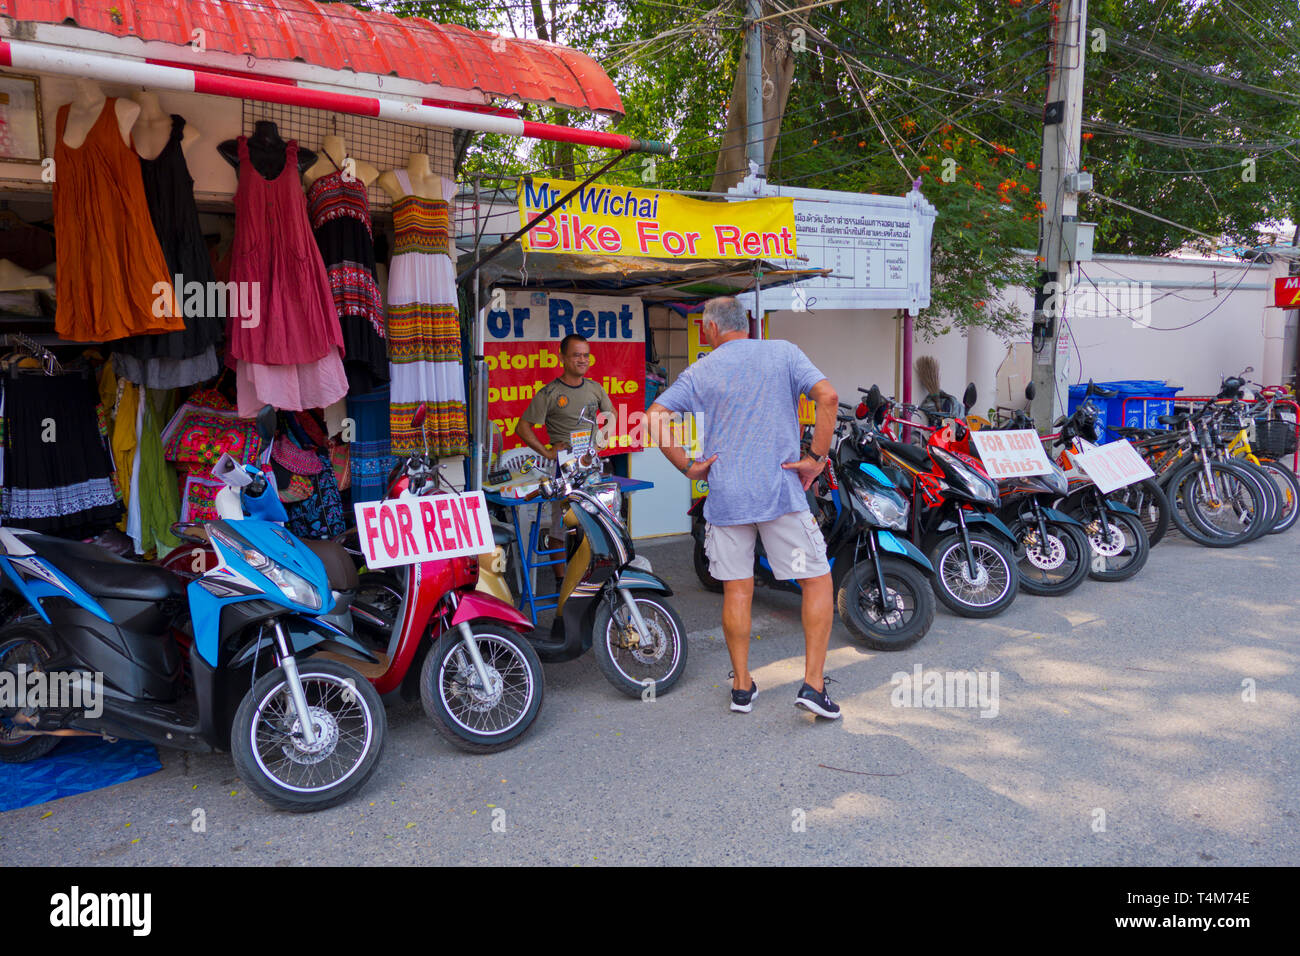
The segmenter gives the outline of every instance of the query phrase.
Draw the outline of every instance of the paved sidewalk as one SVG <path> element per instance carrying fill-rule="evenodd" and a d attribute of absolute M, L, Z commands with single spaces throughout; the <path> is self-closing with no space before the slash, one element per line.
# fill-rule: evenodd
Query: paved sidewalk
<path fill-rule="evenodd" d="M 644 552 L 678 592 L 675 601 L 691 633 L 688 671 L 675 691 L 650 704 L 623 697 L 605 682 L 591 657 L 546 668 L 547 696 L 539 722 L 519 747 L 484 758 L 459 753 L 434 736 L 417 704 L 390 710 L 390 738 L 381 766 L 362 794 L 343 806 L 307 817 L 272 812 L 238 781 L 229 757 L 162 752 L 163 772 L 114 788 L 0 815 L 0 864 L 501 864 L 705 863 L 1294 865 L 1300 857 L 1300 650 L 1297 646 L 1300 535 L 1295 532 L 1224 552 L 1204 549 L 1174 535 L 1156 548 L 1146 569 L 1130 583 L 1087 583 L 1065 599 L 1020 597 L 1007 613 L 990 621 L 967 621 L 940 609 L 929 636 L 908 651 L 887 655 L 858 648 L 837 621 L 827 666 L 845 719 L 821 723 L 791 705 L 803 671 L 797 595 L 758 591 L 752 667 L 761 692 L 752 715 L 728 712 L 729 665 L 719 626 L 720 600 L 694 583 L 688 537 L 646 546 Z M 979 708 L 898 708 L 892 675 L 924 670 L 997 674 L 997 715 L 981 718 Z M 206 833 L 191 832 L 193 810 L 205 811 Z M 1243 682 L 1253 682 L 1255 702 L 1243 701 Z"/>

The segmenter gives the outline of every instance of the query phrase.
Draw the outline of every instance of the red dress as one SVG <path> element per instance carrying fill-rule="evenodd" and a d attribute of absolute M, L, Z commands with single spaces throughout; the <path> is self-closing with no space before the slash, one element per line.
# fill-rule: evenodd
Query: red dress
<path fill-rule="evenodd" d="M 257 302 L 256 310 L 227 319 L 228 359 L 236 368 L 240 416 L 253 415 L 265 403 L 285 411 L 327 407 L 347 394 L 347 382 L 342 362 L 343 339 L 328 276 L 310 226 L 305 197 L 297 179 L 297 141 L 287 143 L 284 169 L 270 181 L 258 172 L 250 159 L 245 136 L 238 139 L 239 181 L 235 197 L 236 221 L 230 277 L 244 302 Z"/>

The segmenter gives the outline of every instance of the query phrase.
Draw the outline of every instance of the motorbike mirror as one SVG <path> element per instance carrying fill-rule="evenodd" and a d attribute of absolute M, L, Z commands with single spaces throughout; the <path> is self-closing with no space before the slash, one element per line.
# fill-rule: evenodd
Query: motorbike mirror
<path fill-rule="evenodd" d="M 977 399 L 977 391 L 974 382 L 968 384 L 963 394 L 963 404 L 968 411 L 973 407 Z"/>
<path fill-rule="evenodd" d="M 411 419 L 411 427 L 416 428 L 421 428 L 426 420 L 427 414 L 427 404 L 422 402 L 417 408 Z"/>
<path fill-rule="evenodd" d="M 1026 385 L 1025 392 L 1025 399 L 1032 401 L 1036 396 L 1036 387 L 1032 381 Z"/>
<path fill-rule="evenodd" d="M 866 403 L 869 412 L 874 412 L 885 404 L 885 400 L 877 385 L 873 384 L 868 391 Z"/>
<path fill-rule="evenodd" d="M 277 421 L 277 412 L 273 406 L 266 404 L 256 413 L 256 431 L 263 444 L 269 443 L 275 432 Z"/>

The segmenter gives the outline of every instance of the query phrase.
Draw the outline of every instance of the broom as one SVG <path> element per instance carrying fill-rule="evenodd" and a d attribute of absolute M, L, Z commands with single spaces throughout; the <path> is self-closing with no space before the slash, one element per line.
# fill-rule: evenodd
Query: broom
<path fill-rule="evenodd" d="M 933 396 L 937 400 L 942 390 L 941 388 L 940 369 L 937 360 L 932 356 L 920 356 L 915 363 L 916 374 L 928 396 Z"/>

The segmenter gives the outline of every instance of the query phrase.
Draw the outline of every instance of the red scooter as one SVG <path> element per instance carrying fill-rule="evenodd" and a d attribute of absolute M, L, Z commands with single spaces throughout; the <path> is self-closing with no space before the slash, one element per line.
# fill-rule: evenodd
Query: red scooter
<path fill-rule="evenodd" d="M 418 697 L 440 735 L 464 751 L 484 753 L 506 749 L 518 741 L 536 720 L 544 695 L 542 666 L 535 650 L 521 635 L 532 630 L 532 622 L 511 604 L 477 590 L 479 559 L 473 556 L 441 559 L 373 571 L 365 570 L 354 529 L 331 541 L 303 541 L 323 561 L 336 602 L 330 614 L 319 618 L 360 643 L 378 660 L 374 665 L 348 657 L 348 664 L 368 678 L 381 695 L 396 694 L 409 701 Z M 456 491 L 444 482 L 437 462 L 427 454 L 412 456 L 396 466 L 389 477 L 387 498 Z M 206 543 L 177 528 L 192 543 L 172 551 L 162 563 L 183 575 L 197 574 L 202 558 L 191 545 Z M 411 423 L 422 426 L 426 409 L 421 405 Z"/>

